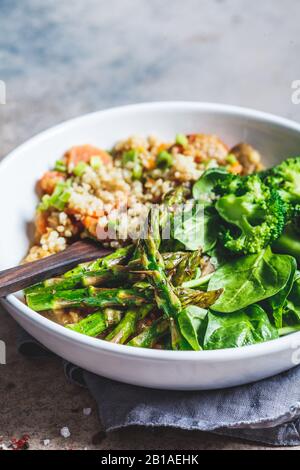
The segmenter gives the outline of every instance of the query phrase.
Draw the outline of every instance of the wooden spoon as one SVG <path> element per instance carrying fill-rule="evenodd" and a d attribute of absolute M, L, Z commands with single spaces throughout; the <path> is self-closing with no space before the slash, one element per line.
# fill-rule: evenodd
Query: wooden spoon
<path fill-rule="evenodd" d="M 36 283 L 41 282 L 48 278 L 57 276 L 74 267 L 80 263 L 103 257 L 111 253 L 113 251 L 103 248 L 97 243 L 91 240 L 85 240 L 76 242 L 63 251 L 40 260 L 20 265 L 0 272 L 0 297 L 4 297 L 11 293 L 19 291 Z"/>

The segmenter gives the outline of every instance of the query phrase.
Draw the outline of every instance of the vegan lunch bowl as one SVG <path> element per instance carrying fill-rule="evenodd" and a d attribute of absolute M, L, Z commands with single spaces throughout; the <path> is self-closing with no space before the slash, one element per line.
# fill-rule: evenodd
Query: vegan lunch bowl
<path fill-rule="evenodd" d="M 127 107 L 97 113 L 69 122 L 32 140 L 2 164 L 1 182 L 8 167 L 17 167 L 21 154 L 30 154 L 35 167 L 33 173 L 26 166 L 25 181 L 34 185 L 35 203 L 32 196 L 25 213 L 35 213 L 35 228 L 31 246 L 23 260 L 25 264 L 61 251 L 79 239 L 91 238 L 112 250 L 111 254 L 91 262 L 81 264 L 62 275 L 31 286 L 17 296 L 10 296 L 4 301 L 15 318 L 46 346 L 77 364 L 109 377 L 142 385 L 164 388 L 215 388 L 243 383 L 287 369 L 297 363 L 295 342 L 300 334 L 300 222 L 300 134 L 296 124 L 261 113 L 224 106 L 187 103 L 160 103 Z M 20 211 L 27 203 L 15 199 L 14 205 Z M 263 363 L 255 367 L 258 357 Z"/>

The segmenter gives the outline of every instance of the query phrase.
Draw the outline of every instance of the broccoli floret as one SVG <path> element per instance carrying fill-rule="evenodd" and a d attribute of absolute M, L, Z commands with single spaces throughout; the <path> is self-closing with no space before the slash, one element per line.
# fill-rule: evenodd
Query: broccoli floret
<path fill-rule="evenodd" d="M 214 192 L 216 196 L 222 196 L 230 194 L 235 194 L 240 191 L 240 189 L 242 182 L 246 180 L 246 178 L 242 178 L 239 176 L 228 173 L 227 177 L 222 180 L 218 180 L 215 185 L 214 188 Z"/>
<path fill-rule="evenodd" d="M 300 243 L 299 230 L 298 233 L 293 223 L 289 223 L 285 228 L 282 234 L 278 240 L 276 240 L 272 247 L 274 251 L 279 253 L 288 254 L 296 258 L 300 264 Z"/>
<path fill-rule="evenodd" d="M 222 242 L 227 249 L 234 252 L 247 254 L 258 252 L 279 237 L 283 230 L 285 222 L 285 204 L 277 191 L 266 186 L 257 175 L 251 175 L 246 177 L 236 177 L 231 180 L 226 189 L 226 183 L 221 186 L 218 190 L 221 196 L 217 201 L 215 207 L 221 218 L 227 222 L 221 231 Z"/>
<path fill-rule="evenodd" d="M 274 250 L 280 253 L 288 254 L 296 258 L 299 263 L 300 261 L 300 205 L 298 204 L 292 206 L 287 203 L 287 223 L 279 239 L 274 242 L 273 246 Z"/>
<path fill-rule="evenodd" d="M 285 202 L 294 206 L 297 204 L 300 204 L 300 157 L 293 158 L 289 158 L 280 164 L 265 172 L 261 175 L 264 181 L 268 186 L 277 190 Z"/>
<path fill-rule="evenodd" d="M 288 216 L 288 222 L 292 223 L 293 229 L 298 235 L 299 237 L 300 233 L 300 204 L 297 204 L 292 207 L 292 211 L 290 206 L 289 205 Z"/>

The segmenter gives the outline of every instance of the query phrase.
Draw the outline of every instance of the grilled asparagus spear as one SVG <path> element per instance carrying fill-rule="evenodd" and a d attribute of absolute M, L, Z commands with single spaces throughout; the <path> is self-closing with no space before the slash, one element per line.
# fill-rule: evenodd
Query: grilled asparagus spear
<path fill-rule="evenodd" d="M 133 308 L 128 310 L 125 314 L 123 318 L 117 326 L 104 338 L 108 341 L 121 344 L 124 344 L 130 336 L 132 336 L 135 332 L 138 320 L 142 319 L 152 310 L 153 306 L 151 305 L 146 305 L 139 308 Z"/>
<path fill-rule="evenodd" d="M 109 327 L 119 323 L 121 319 L 122 313 L 120 310 L 110 309 L 112 308 L 107 308 L 102 311 L 96 312 L 88 316 L 77 323 L 67 325 L 66 327 L 72 330 L 86 335 L 95 337 L 99 335 L 105 331 Z"/>
<path fill-rule="evenodd" d="M 81 274 L 88 271 L 97 271 L 101 269 L 107 269 L 113 266 L 124 263 L 130 256 L 133 253 L 134 247 L 133 245 L 127 245 L 129 246 L 119 248 L 111 254 L 106 256 L 87 263 L 83 263 L 65 273 L 63 277 L 73 277 L 74 275 Z"/>
<path fill-rule="evenodd" d="M 105 266 L 94 270 L 87 269 L 80 265 L 67 273 L 64 276 L 48 279 L 25 290 L 26 294 L 41 292 L 47 290 L 54 292 L 61 290 L 68 290 L 81 287 L 94 286 L 101 286 L 111 282 L 115 285 L 119 283 L 133 283 L 143 278 L 143 274 L 136 270 L 142 269 L 140 258 L 129 262 L 127 266 L 116 264 L 109 266 L 110 262 L 114 262 L 116 258 L 112 259 L 110 254 L 104 262 Z M 180 252 L 178 253 L 166 253 L 162 255 L 166 265 L 166 270 L 171 269 L 174 273 L 174 268 L 180 264 L 183 259 L 187 257 L 187 253 Z M 122 248 L 122 252 L 124 253 L 126 249 Z"/>
<path fill-rule="evenodd" d="M 92 307 L 101 307 L 101 308 L 118 306 L 122 307 L 139 306 L 149 302 L 151 292 L 146 291 L 142 293 L 138 289 L 106 288 L 102 288 L 88 287 L 90 288 L 60 291 L 54 293 L 50 292 L 41 292 L 28 294 L 26 297 L 27 303 L 29 307 L 36 311 L 42 311 L 62 308 L 79 307 L 87 306 Z"/>
<path fill-rule="evenodd" d="M 169 274 L 170 277 L 174 286 L 181 286 L 183 282 L 194 278 L 198 269 L 200 268 L 202 261 L 202 253 L 201 249 L 196 251 L 186 253 L 186 254 L 179 263 Z"/>
<path fill-rule="evenodd" d="M 42 311 L 61 308 L 92 306 L 98 307 L 115 306 L 119 306 L 124 307 L 134 305 L 152 304 L 153 296 L 153 288 L 151 284 L 144 282 L 136 283 L 131 289 L 111 288 L 96 289 L 91 288 L 60 291 L 53 293 L 48 291 L 28 294 L 26 298 L 28 306 L 36 311 Z M 203 308 L 207 308 L 214 303 L 221 294 L 223 290 L 212 291 L 206 292 L 193 289 L 175 288 L 174 290 L 175 294 L 180 300 L 182 307 L 189 305 L 196 305 Z"/>
<path fill-rule="evenodd" d="M 122 271 L 126 269 L 123 265 L 117 269 L 116 265 L 120 265 L 123 262 L 130 256 L 134 249 L 133 245 L 129 245 L 129 246 L 118 249 L 113 253 L 102 258 L 100 258 L 91 262 L 79 264 L 79 265 L 65 273 L 62 277 L 52 278 L 25 289 L 25 294 L 36 293 L 34 292 L 42 291 L 46 288 L 58 290 L 68 290 L 76 287 L 90 285 L 99 285 L 104 282 L 108 282 L 113 278 L 114 274 L 121 277 L 127 275 Z M 98 284 L 93 284 L 94 282 Z"/>
<path fill-rule="evenodd" d="M 164 205 L 163 205 L 159 220 L 162 231 L 167 227 L 168 223 L 170 223 L 170 219 L 172 214 L 178 205 L 182 204 L 185 200 L 185 197 L 187 192 L 186 188 L 180 186 L 174 189 L 173 189 L 166 194 L 163 201 Z"/>
<path fill-rule="evenodd" d="M 169 329 L 170 325 L 169 320 L 164 318 L 160 318 L 152 323 L 149 327 L 145 328 L 141 333 L 129 341 L 127 344 L 128 345 L 137 347 L 152 348 L 162 336 L 166 334 Z"/>
<path fill-rule="evenodd" d="M 89 271 L 74 275 L 66 278 L 64 277 L 51 278 L 30 289 L 26 294 L 44 291 L 55 292 L 64 290 L 68 290 L 81 287 L 96 286 L 100 286 L 112 283 L 115 285 L 119 283 L 130 282 L 135 282 L 139 280 L 144 276 L 140 273 L 134 273 L 129 267 L 121 265 L 116 265 L 109 268 L 103 268 L 96 271 Z"/>
<path fill-rule="evenodd" d="M 149 271 L 149 279 L 155 290 L 155 297 L 157 305 L 169 319 L 171 329 L 172 349 L 181 349 L 185 340 L 181 335 L 176 321 L 170 320 L 176 318 L 182 309 L 181 302 L 176 294 L 172 285 L 168 280 L 164 270 L 164 263 L 149 229 L 148 238 L 139 242 L 142 248 L 142 258 L 145 269 Z"/>
<path fill-rule="evenodd" d="M 164 270 L 164 261 L 157 249 L 155 242 L 150 233 L 149 233 L 147 239 L 140 241 L 142 249 L 142 263 L 149 277 L 149 279 L 155 290 L 155 297 L 158 307 L 162 309 L 164 313 L 167 317 L 171 317 L 176 316 L 181 310 L 181 304 L 179 298 L 177 297 L 171 284 L 168 280 Z"/>
<path fill-rule="evenodd" d="M 207 308 L 214 304 L 218 298 L 219 298 L 223 291 L 223 289 L 219 289 L 214 291 L 202 291 L 193 289 L 176 287 L 175 291 L 179 298 L 181 302 L 183 308 L 189 305 L 194 305 L 203 308 Z"/>

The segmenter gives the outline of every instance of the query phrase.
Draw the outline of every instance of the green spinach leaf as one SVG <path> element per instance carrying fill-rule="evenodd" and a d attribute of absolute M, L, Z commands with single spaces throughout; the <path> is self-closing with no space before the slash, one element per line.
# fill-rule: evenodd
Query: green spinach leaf
<path fill-rule="evenodd" d="M 294 264 L 293 258 L 288 255 L 283 255 L 273 254 L 269 246 L 259 253 L 238 258 L 221 266 L 214 274 L 210 280 L 207 290 L 225 289 L 220 297 L 211 308 L 212 310 L 226 313 L 237 311 L 262 300 L 273 296 L 286 286 L 289 280 Z"/>
<path fill-rule="evenodd" d="M 218 167 L 220 168 L 212 168 L 205 171 L 198 181 L 193 186 L 192 192 L 194 199 L 204 202 L 207 202 L 211 200 L 214 194 L 214 189 L 217 183 L 227 178 L 231 175 L 226 169 Z"/>
<path fill-rule="evenodd" d="M 204 253 L 208 253 L 210 251 L 214 249 L 217 243 L 219 226 L 219 222 L 220 218 L 214 208 L 210 207 L 206 207 L 204 210 L 203 232 L 203 244 L 202 248 Z"/>
<path fill-rule="evenodd" d="M 297 265 L 296 259 L 290 256 L 291 264 L 291 269 L 289 278 L 286 284 L 278 293 L 271 297 L 265 300 L 263 304 L 266 310 L 272 314 L 274 319 L 276 328 L 282 328 L 283 324 L 283 317 L 284 311 L 286 307 L 287 299 L 291 291 L 293 284 L 295 284 L 295 276 Z M 300 298 L 299 303 L 300 305 Z"/>
<path fill-rule="evenodd" d="M 173 231 L 172 235 L 174 239 L 184 245 L 186 250 L 197 250 L 201 248 L 205 253 L 214 248 L 217 242 L 218 230 L 218 223 L 219 217 L 213 207 L 206 207 L 197 201 L 192 207 L 188 207 L 185 211 L 174 216 L 173 223 Z"/>
<path fill-rule="evenodd" d="M 297 271 L 295 277 L 293 285 L 291 290 L 288 296 L 286 304 L 286 311 L 293 314 L 295 320 L 300 322 L 300 271 Z"/>
<path fill-rule="evenodd" d="M 201 350 L 202 348 L 199 341 L 199 333 L 201 325 L 203 321 L 207 314 L 207 310 L 201 308 L 196 306 L 190 305 L 180 312 L 178 316 L 178 322 L 180 329 L 181 333 L 188 343 L 189 343 L 193 350 Z"/>
<path fill-rule="evenodd" d="M 270 322 L 268 316 L 260 306 L 254 304 L 243 310 L 229 314 L 214 313 L 210 311 L 207 316 L 207 325 L 202 348 L 211 350 L 212 349 L 235 348 L 267 341 L 278 338 L 278 332 Z"/>
<path fill-rule="evenodd" d="M 174 215 L 173 237 L 184 245 L 187 250 L 197 250 L 203 246 L 204 220 L 204 209 L 203 205 L 198 203 L 192 206 L 188 206 L 178 213 Z"/>

